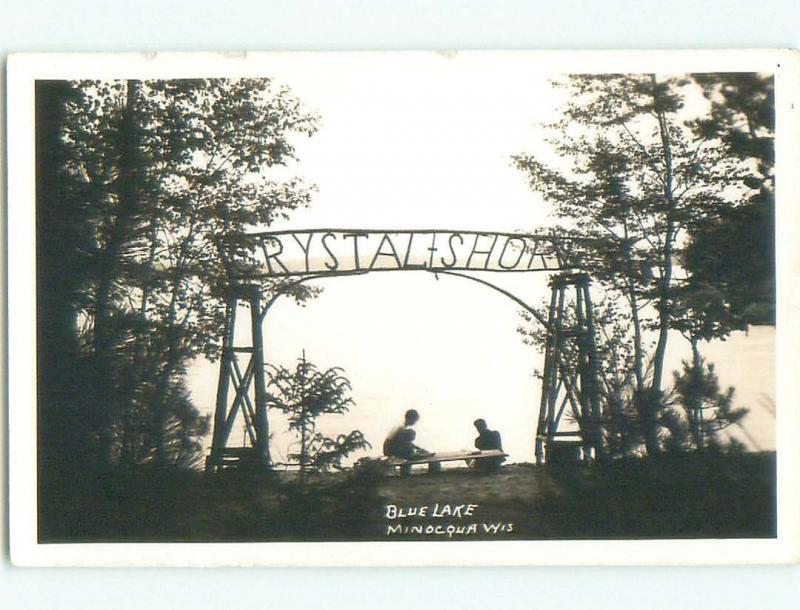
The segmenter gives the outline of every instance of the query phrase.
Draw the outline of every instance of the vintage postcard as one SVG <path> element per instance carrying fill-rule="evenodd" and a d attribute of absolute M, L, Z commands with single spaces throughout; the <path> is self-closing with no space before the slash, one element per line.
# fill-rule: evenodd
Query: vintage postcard
<path fill-rule="evenodd" d="M 800 58 L 795 51 L 270 53 L 254 54 L 30 54 L 11 57 L 8 68 L 10 517 L 11 557 L 17 565 L 85 566 L 638 564 L 792 562 L 798 558 L 798 350 Z"/>

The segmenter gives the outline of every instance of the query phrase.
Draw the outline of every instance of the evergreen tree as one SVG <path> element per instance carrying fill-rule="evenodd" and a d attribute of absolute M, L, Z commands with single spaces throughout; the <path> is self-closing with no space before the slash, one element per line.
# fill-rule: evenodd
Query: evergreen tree
<path fill-rule="evenodd" d="M 725 391 L 721 392 L 713 364 L 708 364 L 701 358 L 693 362 L 683 361 L 683 371 L 674 373 L 676 398 L 685 412 L 689 430 L 690 445 L 699 451 L 720 447 L 719 433 L 730 425 L 737 424 L 747 415 L 749 409 L 733 407 L 734 388 L 730 387 Z"/>
<path fill-rule="evenodd" d="M 297 450 L 289 454 L 289 458 L 299 465 L 301 473 L 325 471 L 331 468 L 340 468 L 342 459 L 356 451 L 371 447 L 359 429 L 332 438 L 316 430 L 320 416 L 343 414 L 354 404 L 349 394 L 351 387 L 342 370 L 337 367 L 321 370 L 302 356 L 294 370 L 273 366 L 269 366 L 269 386 L 273 389 L 272 398 L 273 406 L 288 416 L 289 430 L 297 435 Z"/>

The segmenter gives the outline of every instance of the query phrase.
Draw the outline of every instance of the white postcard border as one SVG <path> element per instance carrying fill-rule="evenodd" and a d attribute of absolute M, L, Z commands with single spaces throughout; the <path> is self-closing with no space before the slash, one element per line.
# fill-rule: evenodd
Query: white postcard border
<path fill-rule="evenodd" d="M 765 50 L 688 51 L 460 52 L 478 62 L 527 55 L 549 72 L 716 72 L 767 71 L 775 73 L 776 105 L 776 163 L 777 339 L 776 343 L 778 535 L 776 539 L 742 540 L 511 541 L 278 543 L 72 544 L 38 544 L 36 516 L 36 330 L 34 86 L 37 79 L 90 78 L 155 78 L 267 75 L 271 54 L 27 54 L 11 56 L 8 65 L 8 197 L 9 425 L 10 544 L 12 560 L 16 565 L 37 566 L 316 566 L 479 565 L 601 565 L 781 563 L 796 562 L 800 555 L 800 443 L 796 442 L 800 424 L 798 373 L 800 369 L 800 235 L 800 178 L 796 169 L 800 166 L 800 95 L 800 54 L 793 51 Z M 382 53 L 295 53 L 288 61 L 342 61 L 419 61 L 433 52 L 390 52 Z"/>

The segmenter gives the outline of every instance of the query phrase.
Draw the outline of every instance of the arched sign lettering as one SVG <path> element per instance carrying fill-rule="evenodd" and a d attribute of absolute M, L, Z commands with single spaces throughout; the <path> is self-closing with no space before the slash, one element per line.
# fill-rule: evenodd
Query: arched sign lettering
<path fill-rule="evenodd" d="M 206 469 L 214 471 L 246 456 L 268 469 L 271 465 L 263 335 L 261 326 L 270 307 L 282 293 L 280 288 L 264 302 L 260 280 L 296 276 L 289 286 L 325 277 L 384 271 L 419 270 L 464 277 L 497 290 L 524 307 L 546 327 L 547 341 L 535 449 L 536 462 L 542 463 L 546 453 L 557 448 L 559 436 L 577 437 L 584 449 L 601 449 L 592 314 L 588 275 L 578 270 L 575 238 L 554 234 L 526 234 L 448 230 L 374 230 L 316 229 L 227 235 L 216 242 L 229 279 L 211 453 L 206 460 Z M 547 318 L 511 293 L 469 272 L 560 272 L 551 279 L 552 294 Z M 250 311 L 250 344 L 237 345 L 235 327 L 239 303 L 246 303 Z M 228 448 L 227 443 L 237 414 L 242 414 L 251 447 Z M 559 423 L 567 409 L 579 424 L 580 432 L 559 432 Z M 574 293 L 571 307 L 572 315 L 567 315 L 567 293 Z M 577 369 L 565 354 L 578 352 Z"/>
<path fill-rule="evenodd" d="M 307 275 L 312 274 L 341 274 L 401 270 L 518 272 L 567 270 L 572 268 L 569 264 L 573 238 L 546 234 L 525 234 L 445 230 L 372 230 L 318 229 L 313 230 L 280 231 L 228 236 L 219 242 L 221 252 L 230 276 L 236 279 Z"/>

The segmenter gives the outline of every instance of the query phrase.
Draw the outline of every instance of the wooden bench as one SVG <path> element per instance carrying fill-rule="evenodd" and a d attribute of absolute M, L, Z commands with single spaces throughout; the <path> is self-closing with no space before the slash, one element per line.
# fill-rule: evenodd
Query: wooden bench
<path fill-rule="evenodd" d="M 215 456 L 210 455 L 206 457 L 206 471 L 215 472 L 229 469 L 252 468 L 258 469 L 262 463 L 255 448 L 251 447 L 225 447 Z"/>
<path fill-rule="evenodd" d="M 443 452 L 420 456 L 410 459 L 406 459 L 395 457 L 391 457 L 387 459 L 387 463 L 393 467 L 398 467 L 403 471 L 409 472 L 412 466 L 428 464 L 428 472 L 438 472 L 441 468 L 441 464 L 445 462 L 465 460 L 468 464 L 474 460 L 480 461 L 480 460 L 504 458 L 508 455 L 499 450 L 485 450 L 483 451 L 475 451 Z"/>

